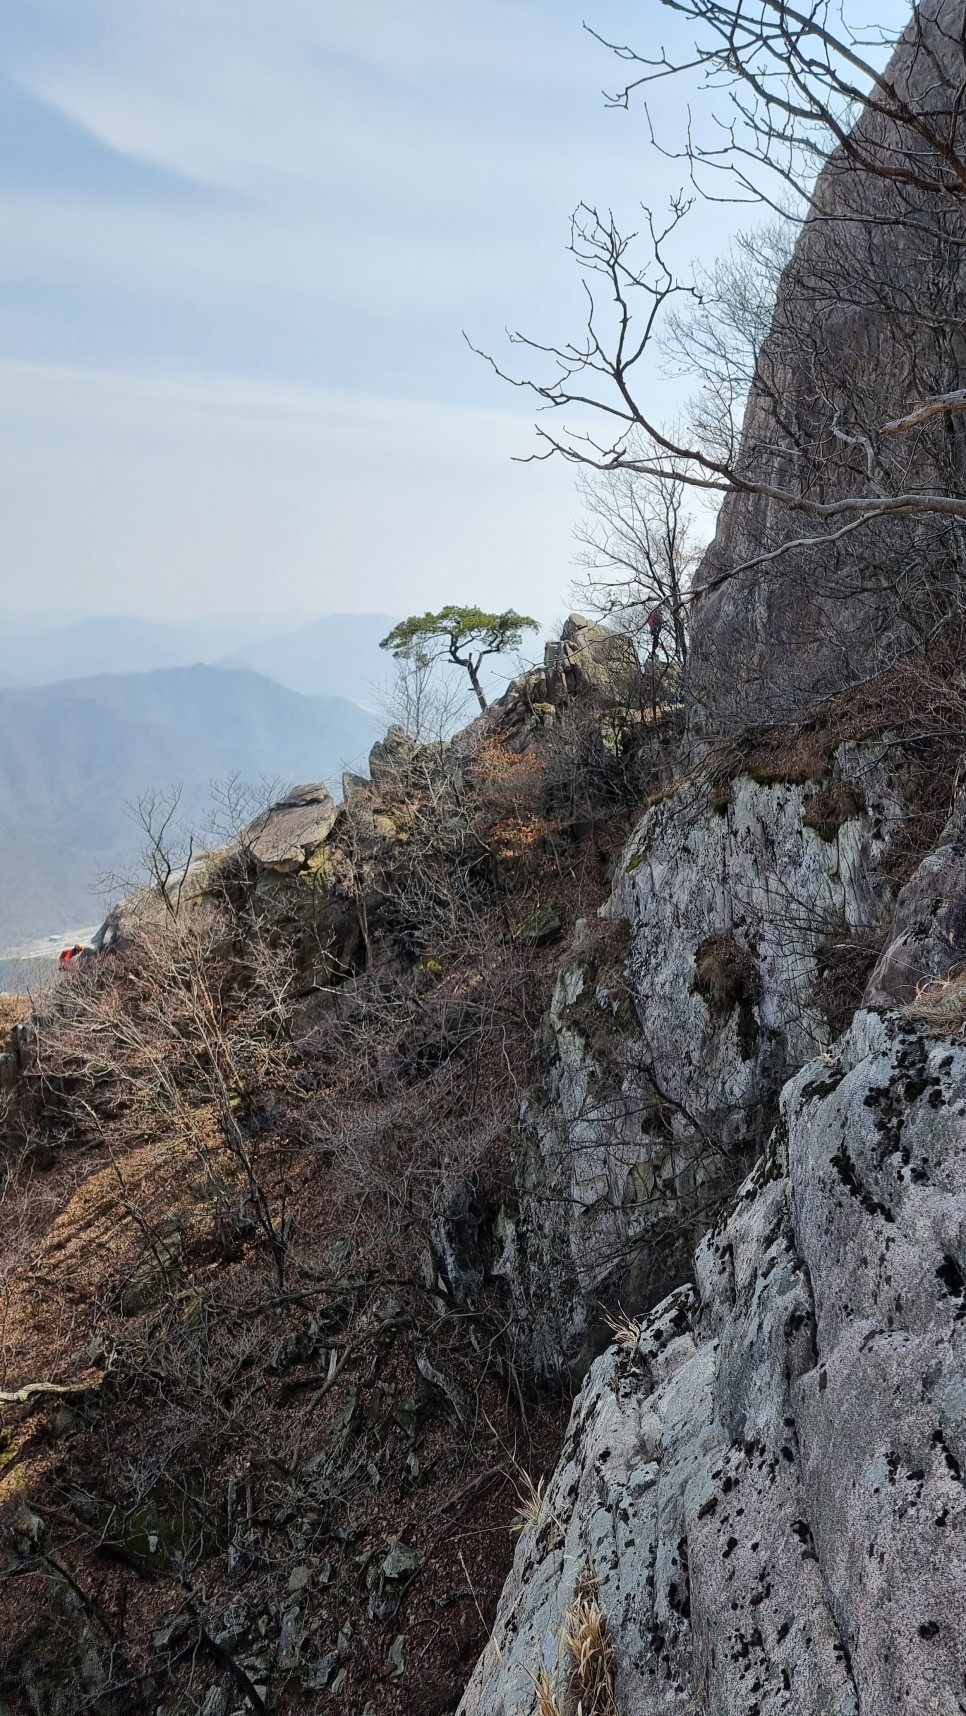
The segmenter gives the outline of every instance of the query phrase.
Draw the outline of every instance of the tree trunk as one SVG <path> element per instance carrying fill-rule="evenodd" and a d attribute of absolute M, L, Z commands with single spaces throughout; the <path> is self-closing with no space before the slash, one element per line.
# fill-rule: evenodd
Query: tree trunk
<path fill-rule="evenodd" d="M 481 711 L 485 711 L 489 705 L 479 681 L 477 669 L 471 661 L 467 661 L 466 664 L 473 688 L 479 701 Z"/>

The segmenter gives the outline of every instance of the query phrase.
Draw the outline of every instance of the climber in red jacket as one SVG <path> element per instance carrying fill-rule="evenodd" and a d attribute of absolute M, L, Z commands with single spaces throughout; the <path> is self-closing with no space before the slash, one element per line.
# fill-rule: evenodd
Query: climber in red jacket
<path fill-rule="evenodd" d="M 74 960 L 85 951 L 83 944 L 74 944 L 73 946 L 64 949 L 59 956 L 59 967 L 63 970 L 67 968 L 73 960 Z"/>

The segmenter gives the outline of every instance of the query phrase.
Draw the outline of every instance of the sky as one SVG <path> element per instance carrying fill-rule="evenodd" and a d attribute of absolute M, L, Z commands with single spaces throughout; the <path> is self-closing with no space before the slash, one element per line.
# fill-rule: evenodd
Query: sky
<path fill-rule="evenodd" d="M 644 113 L 609 110 L 601 92 L 620 82 L 620 66 L 581 26 L 647 45 L 681 27 L 655 0 L 151 0 L 0 0 L 0 551 L 6 611 L 161 614 L 411 612 L 455 599 L 549 616 L 567 610 L 578 505 L 572 472 L 560 465 L 514 462 L 534 449 L 531 406 L 472 354 L 462 335 L 504 358 L 506 325 L 557 340 L 581 331 L 579 278 L 566 251 L 571 210 L 583 199 L 638 225 L 642 200 L 662 210 L 682 171 L 650 149 Z M 705 259 L 725 245 L 737 211 L 706 206 L 693 216 L 687 243 Z M 682 121 L 681 91 L 660 85 L 653 114 L 673 130 Z"/>

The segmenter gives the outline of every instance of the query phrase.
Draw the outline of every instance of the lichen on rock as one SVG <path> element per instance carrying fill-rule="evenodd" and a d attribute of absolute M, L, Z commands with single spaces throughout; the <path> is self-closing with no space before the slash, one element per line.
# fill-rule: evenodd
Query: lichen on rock
<path fill-rule="evenodd" d="M 617 1706 L 629 1716 L 679 1716 L 698 1707 L 720 1716 L 756 1709 L 762 1716 L 956 1709 L 966 1669 L 966 1644 L 960 1623 L 966 1578 L 959 1542 L 966 1516 L 966 1375 L 960 1335 L 966 1291 L 962 1249 L 966 1220 L 966 1048 L 923 1039 L 909 1023 L 862 1013 L 829 1060 L 809 1063 L 788 1086 L 770 1154 L 757 1166 L 696 1256 L 697 1295 L 680 1288 L 645 1321 L 634 1346 L 614 1346 L 592 1366 L 573 1410 L 562 1455 L 536 1519 L 523 1533 L 492 1636 L 460 1708 L 462 1716 L 516 1716 L 541 1665 L 553 1664 L 580 1567 L 592 1564 L 614 1654 Z"/>

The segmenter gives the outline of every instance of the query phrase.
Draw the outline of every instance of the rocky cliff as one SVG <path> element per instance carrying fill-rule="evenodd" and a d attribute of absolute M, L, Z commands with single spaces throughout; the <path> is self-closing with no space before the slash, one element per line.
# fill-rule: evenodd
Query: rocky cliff
<path fill-rule="evenodd" d="M 960 560 L 956 525 L 937 517 L 897 517 L 840 537 L 846 514 L 823 521 L 782 505 L 782 491 L 825 503 L 846 497 L 925 493 L 962 494 L 965 469 L 963 433 L 955 421 L 938 416 L 909 435 L 892 436 L 885 429 L 924 399 L 956 390 L 966 382 L 966 358 L 961 335 L 966 289 L 962 260 L 966 228 L 957 161 L 961 160 L 962 0 L 934 0 L 916 9 L 884 73 L 876 102 L 861 113 L 853 133 L 832 155 L 818 180 L 800 237 L 780 284 L 772 325 L 759 356 L 736 465 L 753 488 L 730 492 L 721 507 L 715 539 L 697 575 L 698 605 L 689 671 L 694 731 L 728 732 L 800 709 L 809 697 L 860 681 L 887 668 L 957 583 Z M 919 131 L 902 116 L 908 113 L 923 121 Z"/>
<path fill-rule="evenodd" d="M 491 1639 L 460 1708 L 465 1716 L 510 1716 L 510 1712 L 740 1713 L 955 1710 L 966 1664 L 957 1616 L 965 1585 L 961 1321 L 966 1277 L 966 1057 L 964 1050 L 962 803 L 902 887 L 919 823 L 914 775 L 889 739 L 816 746 L 789 732 L 781 744 L 693 770 L 647 810 L 622 852 L 600 931 L 562 968 L 544 1032 L 545 1083 L 526 1103 L 519 1202 L 506 1247 L 520 1317 L 529 1308 L 538 1364 L 587 1369 L 556 1471 L 535 1494 Z M 871 1004 L 842 1036 L 841 999 L 851 1007 Z M 759 1161 L 736 1191 L 742 1162 Z"/>
<path fill-rule="evenodd" d="M 966 1386 L 962 1332 L 966 1286 L 966 1054 L 960 1044 L 927 1037 L 916 1022 L 865 1013 L 831 1052 L 806 1066 L 786 1088 L 770 1148 L 696 1254 L 696 1285 L 680 1288 L 593 1366 L 573 1410 L 560 1463 L 522 1537 L 491 1642 L 460 1708 L 465 1716 L 508 1716 L 533 1707 L 534 1684 L 544 1674 L 547 1710 L 574 1710 L 583 1672 L 569 1645 L 575 1608 L 589 1591 L 603 1618 L 613 1702 L 582 1706 L 634 1716 L 701 1710 L 715 1713 L 944 1712 L 960 1708 L 964 1678 Z"/>
<path fill-rule="evenodd" d="M 954 796 L 959 740 L 936 748 L 884 693 L 710 750 L 697 765 L 681 762 L 678 703 L 652 710 L 627 646 L 574 617 L 544 663 L 451 745 L 424 747 L 392 729 L 336 805 L 323 784 L 302 785 L 248 824 L 233 844 L 156 877 L 117 915 L 44 1013 L 16 1026 L 4 1065 L 8 1366 L 0 1399 L 0 1537 L 11 1581 L 9 1662 L 0 1670 L 0 1711 L 74 1716 L 93 1703 L 110 1712 L 301 1713 L 331 1699 L 370 1715 L 531 1716 L 952 1709 L 959 1694 L 961 1363 L 966 1113 L 962 803 Z"/>
<path fill-rule="evenodd" d="M 767 1143 L 784 1080 L 836 1034 L 824 980 L 836 961 L 878 945 L 891 913 L 889 857 L 909 814 L 902 781 L 887 746 L 845 742 L 811 766 L 814 778 L 794 780 L 788 761 L 726 762 L 690 775 L 647 810 L 620 856 L 603 923 L 582 925 L 572 956 L 563 964 L 539 1040 L 545 1075 L 525 1099 L 517 1165 L 518 1207 L 503 1220 L 501 1262 L 538 1371 L 583 1367 L 602 1335 L 601 1305 L 646 1304 L 686 1273 L 694 1237 Z"/>
<path fill-rule="evenodd" d="M 731 495 L 699 577 L 688 685 L 691 766 L 652 800 L 615 865 L 609 899 L 566 954 L 539 1040 L 543 1076 L 526 1096 L 515 1158 L 517 1201 L 503 1212 L 499 1262 L 538 1371 L 583 1379 L 557 1465 L 526 1499 L 524 1528 L 488 1645 L 460 1705 L 461 1716 L 778 1716 L 875 1716 L 965 1709 L 966 1382 L 962 1333 L 966 1290 L 966 876 L 959 772 L 961 664 L 922 647 L 923 616 L 938 617 L 958 575 L 956 542 L 943 526 L 908 520 L 840 550 L 826 541 L 774 553 L 802 524 L 772 496 Z M 885 99 L 867 111 L 820 178 L 759 363 L 739 456 L 752 483 L 837 497 L 863 493 L 869 468 L 847 436 L 962 384 L 961 307 L 961 217 L 943 202 L 941 153 L 918 137 L 919 182 L 881 169 L 909 157 L 913 133 Z M 958 143 L 963 6 L 942 1 L 916 10 L 882 85 Z M 961 433 L 949 425 L 879 459 L 884 492 L 961 481 Z M 916 682 L 895 662 L 913 647 L 917 611 Z M 863 703 L 868 718 L 844 733 L 841 714 Z M 833 694 L 863 678 L 873 689 L 846 699 Z M 938 731 L 949 740 L 941 757 L 927 748 Z"/>

